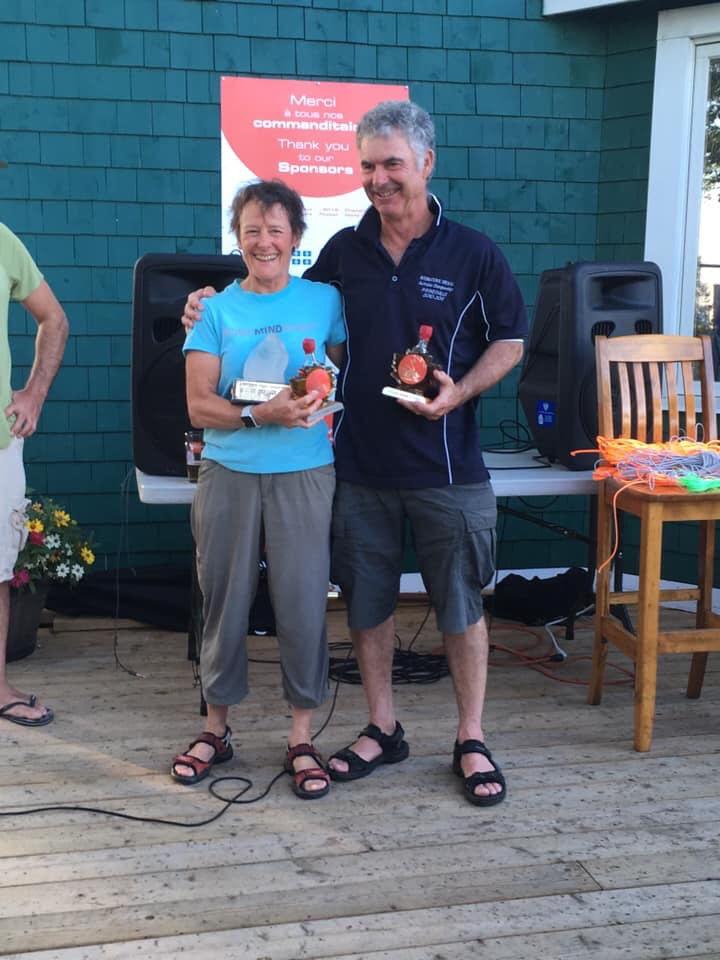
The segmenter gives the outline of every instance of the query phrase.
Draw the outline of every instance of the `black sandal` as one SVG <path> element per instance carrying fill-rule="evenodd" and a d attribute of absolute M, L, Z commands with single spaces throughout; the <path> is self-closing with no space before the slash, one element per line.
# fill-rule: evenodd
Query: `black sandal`
<path fill-rule="evenodd" d="M 329 768 L 329 773 L 333 780 L 344 782 L 359 779 L 368 775 L 378 766 L 382 764 L 393 764 L 405 760 L 409 755 L 409 745 L 404 739 L 404 730 L 397 721 L 394 732 L 390 735 L 383 733 L 377 725 L 370 723 L 359 733 L 358 738 L 364 736 L 374 740 L 379 744 L 382 752 L 372 760 L 366 760 L 360 756 L 349 747 L 343 748 L 332 755 L 329 760 L 338 759 L 348 764 L 348 770 L 344 772 Z"/>
<path fill-rule="evenodd" d="M 292 788 L 297 797 L 304 799 L 315 799 L 325 796 L 329 790 L 329 776 L 321 757 L 312 744 L 302 743 L 292 747 L 288 745 L 284 767 L 285 772 L 293 776 Z M 297 771 L 294 769 L 293 762 L 297 757 L 309 756 L 318 766 Z M 308 789 L 304 784 L 309 780 L 322 780 L 326 786 L 314 790 Z"/>
<path fill-rule="evenodd" d="M 492 806 L 504 800 L 506 795 L 506 782 L 500 768 L 493 760 L 491 753 L 482 741 L 468 739 L 460 743 L 456 739 L 453 755 L 453 772 L 464 780 L 463 787 L 466 797 L 470 803 L 479 806 Z M 471 753 L 478 753 L 484 755 L 493 766 L 492 770 L 484 772 L 476 772 L 466 777 L 462 768 L 461 761 L 462 756 Z M 475 788 L 479 785 L 484 785 L 495 782 L 501 786 L 501 791 L 495 794 L 481 795 L 474 794 Z"/>
<path fill-rule="evenodd" d="M 8 703 L 0 708 L 0 718 L 22 726 L 42 726 L 51 722 L 54 718 L 54 714 L 51 708 L 45 707 L 44 712 L 40 717 L 34 718 L 29 718 L 10 713 L 11 710 L 18 707 L 25 707 L 34 708 L 37 704 L 37 696 L 33 694 L 26 700 L 19 700 Z"/>
<path fill-rule="evenodd" d="M 232 731 L 227 725 L 224 735 L 220 737 L 208 731 L 204 732 L 190 744 L 185 753 L 174 757 L 171 769 L 171 775 L 174 780 L 185 785 L 192 785 L 207 777 L 213 765 L 229 761 L 233 756 L 233 749 L 230 739 Z M 206 743 L 216 751 L 209 761 L 204 761 L 190 754 L 191 750 L 199 743 Z M 193 774 L 183 774 L 176 771 L 176 766 L 188 766 L 193 770 Z"/>

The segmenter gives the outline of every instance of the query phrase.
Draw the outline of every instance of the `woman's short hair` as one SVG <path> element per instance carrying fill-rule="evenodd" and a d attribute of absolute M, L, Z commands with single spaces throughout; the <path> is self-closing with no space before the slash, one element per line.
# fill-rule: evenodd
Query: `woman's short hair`
<path fill-rule="evenodd" d="M 386 100 L 381 102 L 365 113 L 359 122 L 356 132 L 356 140 L 359 148 L 365 138 L 378 136 L 385 137 L 398 133 L 404 136 L 416 156 L 419 169 L 421 167 L 428 150 L 435 151 L 435 128 L 431 117 L 424 109 L 411 101 Z"/>
<path fill-rule="evenodd" d="M 296 191 L 279 179 L 256 181 L 239 189 L 233 199 L 230 209 L 230 229 L 237 236 L 239 230 L 241 215 L 244 208 L 251 202 L 257 202 L 264 212 L 278 204 L 284 209 L 287 214 L 293 235 L 298 238 L 302 236 L 306 228 L 305 213 L 302 199 Z"/>

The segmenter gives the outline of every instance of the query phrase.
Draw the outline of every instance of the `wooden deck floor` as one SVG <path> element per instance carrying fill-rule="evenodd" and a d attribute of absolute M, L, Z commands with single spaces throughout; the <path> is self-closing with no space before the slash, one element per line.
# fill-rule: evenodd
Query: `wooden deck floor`
<path fill-rule="evenodd" d="M 632 693 L 628 683 L 607 687 L 602 707 L 587 707 L 583 682 L 588 672 L 589 629 L 584 628 L 568 646 L 571 659 L 540 674 L 497 650 L 492 655 L 486 721 L 488 741 L 506 770 L 510 796 L 501 806 L 483 811 L 466 804 L 448 767 L 455 726 L 451 681 L 398 687 L 399 713 L 411 745 L 411 759 L 351 785 L 334 785 L 329 797 L 309 804 L 295 799 L 284 776 L 265 800 L 231 808 L 215 823 L 194 829 L 133 822 L 68 810 L 0 819 L 0 953 L 19 960 L 89 960 L 149 957 L 243 960 L 330 958 L 381 960 L 532 960 L 720 958 L 720 664 L 711 659 L 702 700 L 689 702 L 684 695 L 686 662 L 679 656 L 663 663 L 654 748 L 647 756 L 632 751 Z M 0 812 L 51 804 L 88 805 L 142 816 L 194 822 L 210 817 L 222 807 L 203 784 L 187 789 L 173 783 L 167 773 L 170 757 L 202 728 L 183 636 L 125 623 L 118 633 L 121 660 L 145 676 L 137 679 L 115 667 L 110 621 L 57 620 L 34 656 L 11 666 L 11 679 L 24 689 L 37 690 L 57 709 L 55 723 L 32 731 L 5 723 L 0 730 Z M 252 777 L 255 796 L 280 768 L 287 721 L 275 664 L 253 664 L 253 694 L 231 717 L 237 758 L 217 773 Z M 348 743 L 365 721 L 361 688 L 341 684 L 334 716 L 317 743 L 325 753 Z M 496 628 L 493 641 L 538 655 L 547 647 L 522 629 Z M 403 607 L 399 633 L 407 645 L 426 611 L 419 604 Z M 274 640 L 252 640 L 256 657 L 273 659 Z M 345 638 L 343 612 L 330 613 L 332 639 Z M 434 628 L 426 627 L 415 647 L 428 650 L 438 641 Z M 231 783 L 218 785 L 228 796 L 241 787 Z"/>

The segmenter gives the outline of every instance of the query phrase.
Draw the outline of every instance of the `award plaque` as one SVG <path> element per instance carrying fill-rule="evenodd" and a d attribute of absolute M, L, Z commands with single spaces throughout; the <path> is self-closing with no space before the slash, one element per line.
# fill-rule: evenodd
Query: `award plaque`
<path fill-rule="evenodd" d="M 237 379 L 232 382 L 230 390 L 230 403 L 241 405 L 255 404 L 273 399 L 288 384 L 274 382 Z"/>
<path fill-rule="evenodd" d="M 306 362 L 288 383 L 246 379 L 237 379 L 232 382 L 230 390 L 230 401 L 234 404 L 246 406 L 263 402 L 273 399 L 282 390 L 289 386 L 295 397 L 301 397 L 312 391 L 316 391 L 323 401 L 323 405 L 308 418 L 308 423 L 312 424 L 337 411 L 343 409 L 343 404 L 330 398 L 336 388 L 336 379 L 334 371 L 328 365 L 322 364 L 315 358 L 315 339 L 308 338 L 303 341 L 303 350 L 306 355 Z"/>
<path fill-rule="evenodd" d="M 402 354 L 394 353 L 390 373 L 397 386 L 385 386 L 382 391 L 382 395 L 418 403 L 428 403 L 439 393 L 439 387 L 434 375 L 434 371 L 441 368 L 435 361 L 428 350 L 428 342 L 432 336 L 433 330 L 430 325 L 421 325 L 419 329 L 419 342 Z"/>

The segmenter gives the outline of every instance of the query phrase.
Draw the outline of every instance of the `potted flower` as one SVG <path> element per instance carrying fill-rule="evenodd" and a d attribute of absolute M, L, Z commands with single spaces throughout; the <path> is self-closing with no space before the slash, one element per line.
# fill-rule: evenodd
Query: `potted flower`
<path fill-rule="evenodd" d="M 36 644 L 38 626 L 50 583 L 58 583 L 73 586 L 81 580 L 95 559 L 91 544 L 92 537 L 84 536 L 73 518 L 50 498 L 40 497 L 27 501 L 24 522 L 28 537 L 18 557 L 10 585 L 10 618 L 7 651 L 7 661 L 16 660 L 33 652 Z"/>

